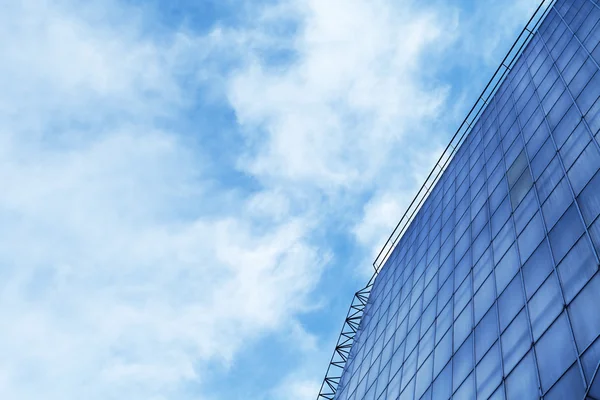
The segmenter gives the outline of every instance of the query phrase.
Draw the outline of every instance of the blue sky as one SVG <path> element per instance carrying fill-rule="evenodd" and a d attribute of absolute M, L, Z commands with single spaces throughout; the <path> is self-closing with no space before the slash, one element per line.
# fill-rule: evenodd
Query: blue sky
<path fill-rule="evenodd" d="M 225 399 L 292 400 L 315 398 L 353 292 L 366 283 L 375 254 L 485 82 L 537 4 L 537 0 L 458 1 L 418 0 L 266 0 L 250 1 L 26 0 L 4 4 L 0 20 L 0 270 L 0 312 L 5 323 L 0 335 L 0 398 L 25 400 L 106 399 Z"/>

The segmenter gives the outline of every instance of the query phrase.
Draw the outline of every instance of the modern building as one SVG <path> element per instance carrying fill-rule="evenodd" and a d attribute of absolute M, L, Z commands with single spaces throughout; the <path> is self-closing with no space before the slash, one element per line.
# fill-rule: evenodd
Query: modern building
<path fill-rule="evenodd" d="M 600 263 L 600 0 L 558 0 L 543 2 L 475 106 L 421 191 L 389 243 L 368 286 L 356 294 L 318 399 L 354 400 L 539 399 L 600 399 Z"/>

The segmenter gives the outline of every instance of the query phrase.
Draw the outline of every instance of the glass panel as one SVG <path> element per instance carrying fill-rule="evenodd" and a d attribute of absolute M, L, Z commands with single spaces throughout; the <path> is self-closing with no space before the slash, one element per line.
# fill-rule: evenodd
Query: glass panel
<path fill-rule="evenodd" d="M 514 185 L 510 190 L 511 203 L 514 210 L 525 197 L 531 187 L 532 187 L 533 183 L 529 169 L 526 169 L 518 179 Z"/>
<path fill-rule="evenodd" d="M 453 291 L 453 278 L 452 276 L 444 282 L 441 287 L 437 295 L 437 309 L 441 311 L 450 299 L 451 299 Z"/>
<path fill-rule="evenodd" d="M 506 396 L 507 400 L 539 400 L 537 374 L 536 367 L 533 358 L 533 353 L 530 351 L 519 363 L 506 379 Z"/>
<path fill-rule="evenodd" d="M 475 396 L 474 379 L 473 373 L 471 373 L 452 397 L 453 400 L 475 400 Z"/>
<path fill-rule="evenodd" d="M 467 337 L 470 333 L 472 329 L 472 310 L 470 306 L 467 306 L 459 316 L 454 324 L 454 347 L 455 349 L 459 347 Z"/>
<path fill-rule="evenodd" d="M 502 378 L 502 367 L 499 353 L 498 342 L 486 354 L 477 366 L 476 368 L 477 394 L 479 398 L 487 399 L 499 385 Z"/>
<path fill-rule="evenodd" d="M 529 310 L 534 338 L 536 341 L 551 323 L 559 314 L 563 308 L 563 304 L 558 285 L 556 276 L 552 273 L 532 298 L 529 303 Z"/>
<path fill-rule="evenodd" d="M 432 382 L 432 372 L 433 360 L 430 356 L 423 364 L 417 373 L 416 379 L 415 394 L 416 398 L 420 398 L 424 393 Z"/>
<path fill-rule="evenodd" d="M 473 335 L 470 335 L 469 337 L 458 350 L 453 357 L 453 386 L 456 390 L 459 386 L 471 371 L 473 368 Z"/>
<path fill-rule="evenodd" d="M 488 248 L 483 255 L 477 262 L 474 267 L 473 271 L 474 289 L 477 290 L 493 269 L 494 266 L 492 254 L 491 247 Z"/>
<path fill-rule="evenodd" d="M 595 143 L 590 143 L 568 171 L 568 176 L 571 182 L 575 195 L 578 195 L 600 167 L 600 153 L 597 149 Z"/>
<path fill-rule="evenodd" d="M 442 335 L 451 327 L 453 320 L 452 306 L 452 302 L 449 302 L 444 308 L 438 317 L 436 321 L 436 326 L 437 340 L 441 339 Z"/>
<path fill-rule="evenodd" d="M 524 265 L 523 270 L 524 280 L 527 298 L 529 299 L 544 281 L 553 269 L 553 264 L 547 242 L 543 241 Z"/>
<path fill-rule="evenodd" d="M 474 305 L 475 323 L 478 323 L 479 321 L 491 306 L 495 300 L 495 296 L 494 277 L 491 273 L 479 290 L 475 295 L 474 301 Z"/>
<path fill-rule="evenodd" d="M 548 390 L 576 359 L 576 355 L 568 325 L 566 314 L 563 313 L 543 335 L 535 346 L 538 365 L 543 392 Z"/>
<path fill-rule="evenodd" d="M 523 231 L 518 239 L 518 245 L 522 263 L 524 263 L 538 246 L 545 236 L 543 223 L 539 213 L 536 214 Z"/>
<path fill-rule="evenodd" d="M 502 334 L 501 337 L 502 350 L 504 363 L 505 373 L 509 373 L 528 350 L 531 346 L 531 342 L 529 336 L 528 324 L 525 309 L 519 313 L 519 314 Z"/>
<path fill-rule="evenodd" d="M 513 245 L 507 252 L 497 265 L 495 270 L 496 274 L 496 281 L 497 293 L 501 293 L 505 288 L 513 277 L 515 276 L 519 269 L 520 265 L 518 253 L 515 245 Z"/>
<path fill-rule="evenodd" d="M 457 290 L 454 296 L 454 306 L 455 304 L 454 313 L 456 319 L 458 316 L 462 311 L 466 305 L 470 301 L 472 294 L 471 285 L 471 281 L 470 277 L 464 280 L 463 282 Z"/>
<path fill-rule="evenodd" d="M 528 163 L 527 162 L 527 157 L 525 151 L 522 151 L 513 163 L 509 168 L 507 174 L 508 184 L 512 187 L 527 167 Z"/>
<path fill-rule="evenodd" d="M 542 207 L 542 211 L 547 229 L 551 230 L 570 205 L 573 203 L 573 197 L 569 187 L 569 183 L 567 179 L 563 178 L 561 181 L 550 195 Z"/>
<path fill-rule="evenodd" d="M 580 373 L 577 364 L 574 364 L 560 379 L 552 389 L 544 396 L 544 400 L 552 400 L 575 399 L 582 399 L 585 393 L 585 387 Z"/>
<path fill-rule="evenodd" d="M 477 326 L 475 330 L 475 349 L 477 362 L 479 361 L 492 345 L 498 337 L 498 331 L 497 312 L 496 307 L 492 307 Z"/>
<path fill-rule="evenodd" d="M 577 199 L 583 216 L 585 221 L 589 226 L 600 214 L 600 172 L 598 172 L 581 193 Z"/>
<path fill-rule="evenodd" d="M 452 362 L 449 362 L 435 380 L 433 386 L 433 399 L 447 400 L 452 394 Z"/>
<path fill-rule="evenodd" d="M 505 400 L 504 386 L 502 385 L 500 386 L 499 386 L 497 390 L 490 396 L 488 400 Z"/>
<path fill-rule="evenodd" d="M 424 361 L 430 354 L 433 350 L 434 342 L 434 336 L 435 330 L 433 327 L 427 331 L 424 336 L 420 339 L 419 344 L 419 359 L 418 364 L 419 368 Z"/>
<path fill-rule="evenodd" d="M 561 282 L 566 302 L 569 303 L 594 274 L 597 270 L 598 266 L 587 236 L 588 235 L 584 235 L 569 252 L 557 268 Z"/>
<path fill-rule="evenodd" d="M 578 213 L 574 204 L 563 214 L 563 215 L 554 227 L 549 234 L 549 238 L 555 261 L 558 262 L 563 258 L 584 232 L 584 228 L 582 224 Z"/>
<path fill-rule="evenodd" d="M 404 389 L 400 396 L 399 400 L 413 400 L 414 398 L 415 380 L 414 376 Z"/>
<path fill-rule="evenodd" d="M 581 361 L 587 383 L 591 381 L 594 375 L 599 364 L 600 356 L 600 337 L 594 341 L 581 356 Z M 600 377 L 600 373 L 596 376 Z"/>
<path fill-rule="evenodd" d="M 448 331 L 445 336 L 441 339 L 435 349 L 434 358 L 434 371 L 433 375 L 436 376 L 446 364 L 449 361 L 452 354 L 452 331 Z"/>
<path fill-rule="evenodd" d="M 503 227 L 498 234 L 493 240 L 493 249 L 495 257 L 499 258 L 503 256 L 514 241 L 515 239 L 514 234 L 514 230 L 511 221 L 508 221 Z"/>
<path fill-rule="evenodd" d="M 500 296 L 498 302 L 500 326 L 502 332 L 517 314 L 524 305 L 524 298 L 522 286 L 522 281 L 519 273 L 515 277 Z"/>
<path fill-rule="evenodd" d="M 538 203 L 536 198 L 536 194 L 535 190 L 530 189 L 528 193 L 525 197 L 523 201 L 519 205 L 515 211 L 513 219 L 515 223 L 515 227 L 518 233 L 522 232 L 528 222 L 531 218 L 538 210 Z"/>
<path fill-rule="evenodd" d="M 597 273 L 592 280 L 587 284 L 573 301 L 569 308 L 569 312 L 577 345 L 580 352 L 584 350 L 589 344 L 593 342 L 600 333 L 600 313 L 596 312 L 600 303 L 600 278 Z"/>
<path fill-rule="evenodd" d="M 542 174 L 536 184 L 537 189 L 540 201 L 543 203 L 554 189 L 563 177 L 564 175 L 561 168 L 559 159 L 558 157 L 554 157 Z"/>

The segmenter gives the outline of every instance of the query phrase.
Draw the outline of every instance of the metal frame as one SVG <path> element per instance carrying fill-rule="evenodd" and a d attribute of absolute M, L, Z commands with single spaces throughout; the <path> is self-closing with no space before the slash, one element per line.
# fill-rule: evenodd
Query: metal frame
<path fill-rule="evenodd" d="M 373 262 L 374 272 L 366 286 L 355 294 L 346 317 L 318 395 L 316 400 L 334 400 L 355 336 L 360 328 L 360 324 L 375 280 L 401 238 L 433 188 L 486 107 L 489 101 L 512 68 L 541 23 L 557 0 L 542 0 L 533 14 L 513 44 L 463 121 L 452 137 L 431 171 L 381 249 Z"/>

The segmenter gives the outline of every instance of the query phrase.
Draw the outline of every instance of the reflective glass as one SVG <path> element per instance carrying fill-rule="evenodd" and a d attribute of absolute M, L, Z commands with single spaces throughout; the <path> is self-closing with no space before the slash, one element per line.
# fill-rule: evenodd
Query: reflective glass
<path fill-rule="evenodd" d="M 453 392 L 452 387 L 452 362 L 449 362 L 442 371 L 436 378 L 433 385 L 433 398 L 442 400 L 449 399 Z"/>
<path fill-rule="evenodd" d="M 515 277 L 500 296 L 498 302 L 500 326 L 502 332 L 517 314 L 524 305 L 524 296 L 522 286 L 522 281 L 519 273 Z"/>
<path fill-rule="evenodd" d="M 498 343 L 496 343 L 480 361 L 476 368 L 477 394 L 479 398 L 489 398 L 490 396 L 498 386 L 502 378 L 502 368 Z"/>
<path fill-rule="evenodd" d="M 531 346 L 531 342 L 529 336 L 528 322 L 525 310 L 522 310 L 516 318 L 511 323 L 501 336 L 502 353 L 504 364 L 505 373 L 509 373 L 528 350 Z"/>
<path fill-rule="evenodd" d="M 560 313 L 563 308 L 563 304 L 557 279 L 555 275 L 551 274 L 541 286 L 539 290 L 534 295 L 529 302 L 529 310 L 534 338 L 536 341 L 540 336 L 556 317 Z"/>
<path fill-rule="evenodd" d="M 545 240 L 543 241 L 534 252 L 524 265 L 523 268 L 523 273 L 526 293 L 528 300 L 532 296 L 539 287 L 546 279 L 553 269 L 553 264 L 549 248 Z"/>
<path fill-rule="evenodd" d="M 475 346 L 476 360 L 479 361 L 498 338 L 498 317 L 496 307 L 492 307 L 482 319 L 475 329 Z"/>
<path fill-rule="evenodd" d="M 559 263 L 569 250 L 583 234 L 584 228 L 574 203 L 563 215 L 549 233 L 549 238 L 555 261 Z"/>
<path fill-rule="evenodd" d="M 539 396 L 536 366 L 533 357 L 533 353 L 531 350 L 519 363 L 506 379 L 506 396 L 507 400 L 538 400 Z"/>
<path fill-rule="evenodd" d="M 457 389 L 464 380 L 466 378 L 473 368 L 473 345 L 472 341 L 473 335 L 470 335 L 469 337 L 456 352 L 453 357 L 453 388 Z"/>
<path fill-rule="evenodd" d="M 590 312 L 590 310 L 597 310 L 600 303 L 600 277 L 597 273 L 592 280 L 586 285 L 573 301 L 568 309 L 577 345 L 580 352 L 584 350 L 589 344 L 593 342 L 600 333 L 600 313 Z"/>
<path fill-rule="evenodd" d="M 542 388 L 544 392 L 548 390 L 577 358 L 572 342 L 568 324 L 565 313 L 556 320 L 548 330 L 544 333 L 535 347 Z"/>
<path fill-rule="evenodd" d="M 569 369 L 549 391 L 544 397 L 545 400 L 560 400 L 572 398 L 575 399 L 582 399 L 585 393 L 585 387 L 577 364 L 573 364 Z"/>
<path fill-rule="evenodd" d="M 598 269 L 598 265 L 591 247 L 587 235 L 583 235 L 557 267 L 566 302 L 569 303 L 594 274 Z"/>
<path fill-rule="evenodd" d="M 600 73 L 597 62 L 600 57 L 600 3 L 596 0 L 557 0 L 552 10 L 489 99 L 415 215 L 375 279 L 339 385 L 336 400 L 448 400 L 453 395 L 455 399 L 555 399 L 583 397 L 584 381 L 590 382 L 600 359 L 600 313 L 594 312 L 600 303 L 600 146 Z"/>

